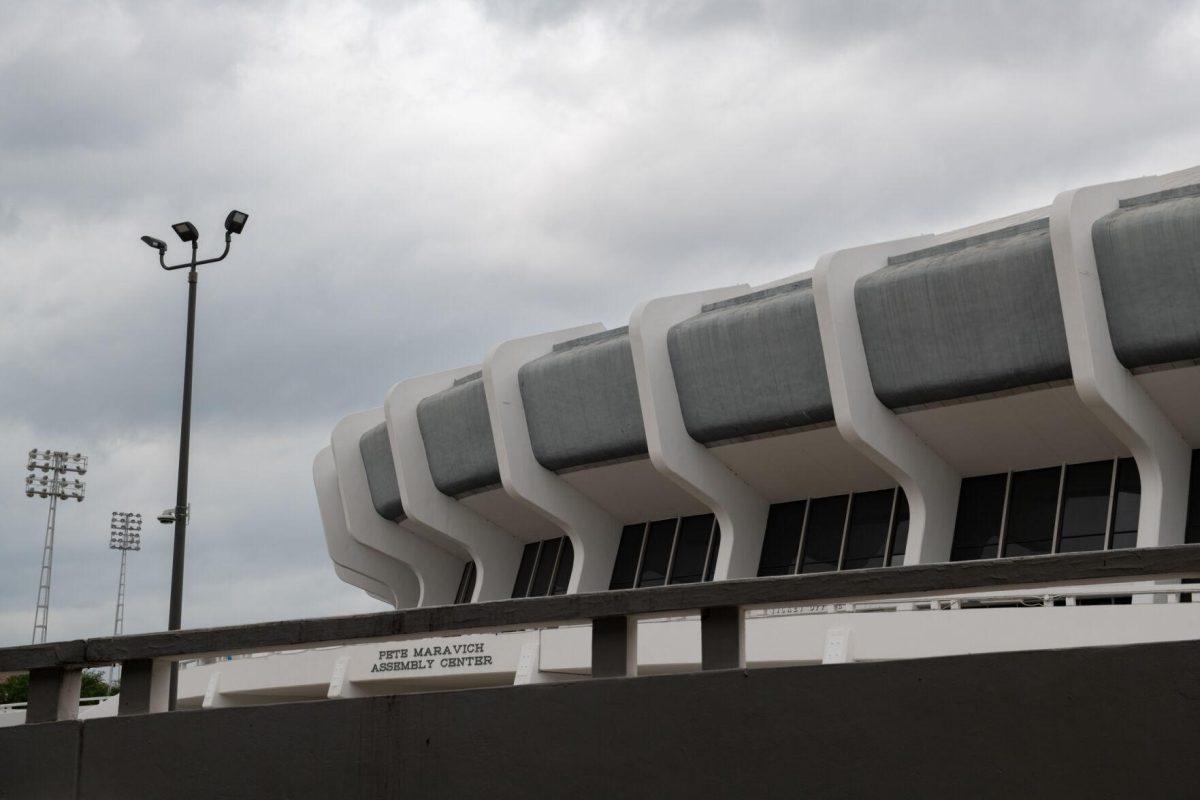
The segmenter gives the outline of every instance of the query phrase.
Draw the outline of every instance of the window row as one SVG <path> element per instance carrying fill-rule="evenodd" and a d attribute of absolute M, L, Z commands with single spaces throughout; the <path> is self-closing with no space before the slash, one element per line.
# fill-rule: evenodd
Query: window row
<path fill-rule="evenodd" d="M 951 557 L 952 561 L 1127 548 L 1136 546 L 1140 496 L 1140 478 L 1133 458 L 1124 458 L 967 478 L 962 481 Z"/>
<path fill-rule="evenodd" d="M 568 588 L 573 562 L 573 547 L 568 537 L 565 536 L 526 544 L 515 581 L 512 594 L 512 598 L 541 597 L 551 595 L 565 594 Z"/>
<path fill-rule="evenodd" d="M 1185 537 L 1185 543 L 1200 543 L 1200 449 L 1192 451 L 1189 493 L 1189 501 Z"/>
<path fill-rule="evenodd" d="M 773 504 L 770 508 L 757 576 L 769 576 L 878 567 L 902 564 L 907 540 L 909 511 L 905 495 L 900 488 Z"/>
<path fill-rule="evenodd" d="M 476 579 L 476 568 L 474 560 L 465 564 L 463 570 L 455 597 L 454 604 L 468 603 L 472 600 Z"/>
<path fill-rule="evenodd" d="M 720 528 L 713 514 L 661 520 L 624 526 L 619 544 L 609 589 L 641 588 L 712 580 L 720 541 Z"/>

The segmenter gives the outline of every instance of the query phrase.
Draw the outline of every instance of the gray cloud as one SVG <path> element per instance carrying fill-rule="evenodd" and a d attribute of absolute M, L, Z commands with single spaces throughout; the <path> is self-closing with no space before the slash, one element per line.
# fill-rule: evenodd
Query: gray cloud
<path fill-rule="evenodd" d="M 0 442 L 0 643 L 20 643 L 29 636 L 45 507 L 21 495 L 23 453 L 32 446 L 81 449 L 93 457 L 88 500 L 63 511 L 51 634 L 60 637 L 100 634 L 110 625 L 117 559 L 106 548 L 108 514 L 115 508 L 154 513 L 172 503 L 186 288 L 181 273 L 161 273 L 139 235 L 169 236 L 168 224 L 189 217 L 201 227 L 204 254 L 220 246 L 219 223 L 232 205 L 252 214 L 228 261 L 201 276 L 192 492 L 196 510 L 189 548 L 186 623 L 196 625 L 362 610 L 379 606 L 336 580 L 326 559 L 308 470 L 339 416 L 374 405 L 402 377 L 478 361 L 501 339 L 595 320 L 622 325 L 637 300 L 701 286 L 764 281 L 806 268 L 825 249 L 961 225 L 1046 203 L 1062 188 L 1191 165 L 1200 147 L 1196 2 L 948 2 L 284 3 L 257 5 L 90 3 L 17 5 L 0 2 L 0 180 Z M 165 615 L 169 535 L 148 525 L 146 550 L 132 558 L 129 630 L 160 628 Z"/>

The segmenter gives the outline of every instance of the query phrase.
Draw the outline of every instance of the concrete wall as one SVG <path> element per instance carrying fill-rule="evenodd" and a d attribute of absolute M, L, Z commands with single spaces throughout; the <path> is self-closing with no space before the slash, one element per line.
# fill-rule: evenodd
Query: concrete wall
<path fill-rule="evenodd" d="M 668 336 L 668 346 L 683 417 L 689 436 L 703 443 L 832 421 L 833 411 L 810 280 L 802 281 L 706 305 L 701 314 L 672 326 Z"/>
<path fill-rule="evenodd" d="M 1095 222 L 1092 229 L 1095 254 L 1114 349 L 1121 363 L 1129 369 L 1200 357 L 1200 185 L 1122 201 L 1120 207 Z"/>
<path fill-rule="evenodd" d="M 1047 221 L 1041 220 L 891 258 L 887 267 L 857 281 L 855 299 L 874 390 L 886 407 L 896 408 L 1069 379 L 1071 370 Z"/>
<path fill-rule="evenodd" d="M 417 407 L 417 416 L 431 475 L 437 489 L 447 495 L 456 496 L 465 492 L 500 484 L 500 475 L 481 372 L 455 382 L 453 386 L 421 400 Z"/>
<path fill-rule="evenodd" d="M 554 471 L 621 458 L 648 454 L 631 349 L 627 329 L 619 328 L 555 345 L 553 351 L 519 367 L 519 383 L 535 459 L 545 468 Z"/>
<path fill-rule="evenodd" d="M 362 434 L 359 444 L 372 502 L 377 513 L 386 519 L 396 522 L 402 521 L 405 517 L 401 496 L 396 476 L 395 466 L 391 450 L 386 423 L 379 423 Z"/>
<path fill-rule="evenodd" d="M 0 798 L 247 798 L 346 797 L 501 798 L 892 797 L 1195 797 L 1200 729 L 1200 675 L 1192 667 L 1200 656 L 1200 642 L 998 654 L 891 662 L 726 671 L 135 716 L 0 729 L 0 751 L 12 757 L 0 775 Z M 73 754 L 78 753 L 78 792 L 71 793 Z"/>

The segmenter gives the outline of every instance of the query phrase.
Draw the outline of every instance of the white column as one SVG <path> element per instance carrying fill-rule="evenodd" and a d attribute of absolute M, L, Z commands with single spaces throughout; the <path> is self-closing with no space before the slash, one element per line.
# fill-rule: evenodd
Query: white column
<path fill-rule="evenodd" d="M 554 344 L 602 331 L 604 326 L 594 324 L 508 341 L 497 346 L 490 352 L 483 366 L 483 379 L 503 487 L 508 494 L 550 521 L 570 537 L 574 550 L 574 563 L 567 593 L 607 590 L 622 527 L 619 521 L 556 474 L 540 465 L 534 456 L 518 380 L 518 370 L 524 364 L 551 351 Z"/>
<path fill-rule="evenodd" d="M 1066 191 L 1057 196 L 1051 210 L 1050 235 L 1075 388 L 1083 402 L 1132 453 L 1140 473 L 1141 497 L 1137 543 L 1139 547 L 1182 544 L 1186 522 L 1191 450 L 1163 412 L 1116 357 L 1112 342 L 1093 249 L 1092 223 L 1117 208 L 1119 199 L 1150 193 L 1160 188 L 1160 179 L 1144 178 Z"/>
<path fill-rule="evenodd" d="M 668 350 L 667 336 L 672 325 L 700 313 L 702 305 L 748 292 L 750 287 L 741 285 L 650 300 L 637 305 L 631 317 L 629 330 L 641 409 L 644 421 L 650 460 L 656 469 L 710 508 L 720 524 L 721 540 L 713 577 L 718 580 L 736 577 L 751 577 L 756 574 L 769 507 L 767 500 L 738 477 L 703 445 L 694 440 L 686 430 Z"/>
<path fill-rule="evenodd" d="M 396 384 L 388 394 L 385 407 L 390 442 L 407 523 L 435 542 L 441 540 L 448 548 L 465 549 L 476 566 L 476 580 L 473 601 L 504 599 L 510 597 L 522 554 L 523 543 L 454 498 L 440 492 L 434 483 L 417 417 L 417 407 L 421 400 L 452 385 L 455 379 L 478 371 L 478 366 L 465 368 L 409 379 Z"/>
<path fill-rule="evenodd" d="M 428 541 L 413 531 L 380 516 L 374 508 L 359 445 L 360 438 L 366 431 L 384 421 L 384 409 L 379 408 L 349 415 L 338 423 L 332 434 L 332 447 L 348 531 L 353 539 L 385 556 L 408 566 L 419 582 L 419 595 L 414 599 L 410 594 L 400 599 L 403 607 L 451 604 L 454 600 L 464 563 L 462 559 Z"/>
<path fill-rule="evenodd" d="M 924 236 L 843 250 L 822 256 L 814 268 L 813 289 L 836 424 L 843 438 L 896 480 L 905 491 L 910 509 L 909 534 L 904 563 L 908 564 L 949 561 L 961 476 L 878 399 L 872 386 L 854 299 L 854 285 L 859 278 L 885 266 L 889 256 L 913 251 L 926 245 L 931 237 Z"/>
<path fill-rule="evenodd" d="M 319 452 L 313 463 L 313 477 L 328 553 L 335 566 L 335 572 L 340 579 L 395 607 L 400 607 L 397 597 L 412 598 L 410 605 L 415 604 L 419 589 L 416 578 L 408 568 L 362 545 L 351 537 L 346 527 L 346 522 L 332 450 L 327 446 Z"/>

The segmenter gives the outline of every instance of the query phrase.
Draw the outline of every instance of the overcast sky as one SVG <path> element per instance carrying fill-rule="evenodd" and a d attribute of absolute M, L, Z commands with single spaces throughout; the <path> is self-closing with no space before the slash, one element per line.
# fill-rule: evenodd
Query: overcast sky
<path fill-rule="evenodd" d="M 380 604 L 337 580 L 326 555 L 310 476 L 311 462 L 340 416 L 379 404 L 401 378 L 476 362 L 499 340 L 594 321 L 620 326 L 640 299 L 734 282 L 762 283 L 809 267 L 819 253 L 844 246 L 951 228 L 1048 203 L 1063 188 L 1192 166 L 1200 160 L 1200 6 L 1176 2 L 557 2 L 269 3 L 0 3 L 0 645 L 29 642 L 47 503 L 23 497 L 24 457 L 30 447 L 80 450 L 91 457 L 86 501 L 61 506 L 50 621 L 51 640 L 111 633 L 119 557 L 106 548 L 111 510 L 146 514 L 145 549 L 131 556 L 126 632 L 165 628 L 171 536 L 153 515 L 173 504 L 186 299 L 184 273 L 164 273 L 138 237 L 148 233 L 172 242 L 169 257 L 186 254 L 168 225 L 189 218 L 201 229 L 202 256 L 219 249 L 222 219 L 231 207 L 249 211 L 251 221 L 226 262 L 202 270 L 200 286 L 185 626 L 199 626 L 382 609 Z"/>

